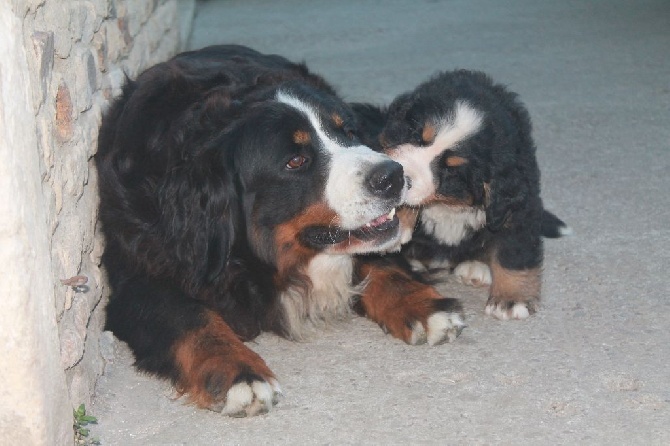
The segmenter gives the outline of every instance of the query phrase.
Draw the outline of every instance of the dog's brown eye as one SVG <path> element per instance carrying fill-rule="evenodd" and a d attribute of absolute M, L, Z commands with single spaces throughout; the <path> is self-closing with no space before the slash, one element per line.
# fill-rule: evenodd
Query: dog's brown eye
<path fill-rule="evenodd" d="M 308 159 L 305 157 L 301 155 L 296 155 L 287 162 L 286 167 L 288 169 L 293 170 L 291 169 L 296 169 L 302 166 L 306 163 Z"/>

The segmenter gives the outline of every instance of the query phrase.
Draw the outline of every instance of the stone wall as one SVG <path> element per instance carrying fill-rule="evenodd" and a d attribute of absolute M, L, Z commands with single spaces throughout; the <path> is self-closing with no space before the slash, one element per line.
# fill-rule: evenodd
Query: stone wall
<path fill-rule="evenodd" d="M 103 372 L 105 337 L 101 335 L 105 290 L 104 279 L 99 268 L 103 243 L 97 225 L 97 180 L 93 162 L 101 116 L 112 98 L 118 94 L 126 76 L 134 77 L 143 69 L 176 53 L 183 46 L 193 12 L 193 0 L 11 0 L 0 5 L 0 217 L 0 293 L 6 301 L 0 314 L 0 344 L 8 347 L 0 373 L 0 438 L 13 444 L 71 444 L 72 407 L 90 401 L 96 378 Z"/>

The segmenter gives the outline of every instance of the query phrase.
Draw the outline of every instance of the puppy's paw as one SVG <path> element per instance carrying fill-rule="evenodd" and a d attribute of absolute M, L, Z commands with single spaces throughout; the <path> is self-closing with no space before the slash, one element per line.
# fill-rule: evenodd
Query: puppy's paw
<path fill-rule="evenodd" d="M 277 404 L 282 394 L 281 388 L 276 380 L 271 378 L 267 380 L 257 376 L 251 375 L 238 377 L 233 385 L 227 392 L 224 400 L 209 407 L 212 410 L 234 417 L 244 417 L 264 414 L 270 411 L 273 406 Z"/>
<path fill-rule="evenodd" d="M 436 312 L 429 316 L 424 323 L 416 321 L 412 324 L 412 330 L 408 343 L 412 345 L 417 345 L 427 343 L 432 346 L 454 341 L 460 334 L 466 325 L 461 314 L 457 313 L 443 312 Z"/>
<path fill-rule="evenodd" d="M 459 264 L 454 270 L 454 274 L 460 282 L 470 286 L 481 287 L 486 287 L 491 285 L 492 280 L 491 271 L 488 265 L 482 262 L 476 261 L 467 261 Z"/>
<path fill-rule="evenodd" d="M 485 313 L 500 320 L 525 319 L 539 310 L 539 299 L 541 292 L 541 268 L 539 267 L 522 270 L 514 270 L 503 267 L 498 261 L 494 260 L 491 264 L 492 280 L 490 295 L 485 308 Z"/>
<path fill-rule="evenodd" d="M 539 302 L 536 298 L 529 301 L 496 301 L 490 298 L 485 308 L 485 313 L 500 320 L 510 320 L 515 319 L 520 320 L 525 319 L 536 312 L 539 308 Z"/>

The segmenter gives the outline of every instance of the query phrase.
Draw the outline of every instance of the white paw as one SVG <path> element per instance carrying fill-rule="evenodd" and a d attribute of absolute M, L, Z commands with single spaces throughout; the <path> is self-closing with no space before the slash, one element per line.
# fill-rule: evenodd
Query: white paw
<path fill-rule="evenodd" d="M 458 337 L 463 329 L 466 325 L 460 314 L 456 313 L 439 312 L 430 316 L 427 321 L 428 328 L 427 333 L 427 341 L 429 345 L 437 345 L 446 342 L 452 342 Z"/>
<path fill-rule="evenodd" d="M 421 322 L 413 323 L 412 333 L 410 344 L 415 345 L 427 343 L 432 346 L 441 344 L 447 342 L 452 342 L 459 336 L 461 332 L 466 326 L 461 315 L 457 313 L 437 312 L 428 317 L 425 328 Z"/>
<path fill-rule="evenodd" d="M 222 413 L 234 417 L 241 417 L 252 416 L 267 413 L 278 401 L 282 393 L 280 386 L 276 380 L 270 378 L 269 382 L 256 380 L 249 382 L 240 382 L 232 386 L 228 391 Z"/>
<path fill-rule="evenodd" d="M 492 281 L 490 268 L 487 264 L 477 261 L 467 261 L 459 264 L 454 270 L 454 274 L 459 280 L 461 282 L 467 285 L 481 287 L 490 286 Z"/>
<path fill-rule="evenodd" d="M 516 302 L 512 305 L 508 302 L 500 302 L 496 303 L 488 303 L 485 308 L 485 313 L 498 319 L 503 320 L 517 319 L 519 320 L 528 318 L 531 313 L 528 306 L 528 303 L 522 302 Z"/>
<path fill-rule="evenodd" d="M 409 342 L 410 345 L 416 345 L 423 344 L 427 342 L 427 335 L 424 327 L 422 323 L 418 321 L 415 321 L 412 326 L 412 333 Z"/>

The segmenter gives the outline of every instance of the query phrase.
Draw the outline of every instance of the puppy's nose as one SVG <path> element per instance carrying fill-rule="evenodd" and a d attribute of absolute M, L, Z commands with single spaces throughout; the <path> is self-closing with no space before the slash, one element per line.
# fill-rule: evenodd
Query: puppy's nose
<path fill-rule="evenodd" d="M 382 198 L 391 198 L 400 194 L 404 185 L 404 174 L 402 166 L 398 163 L 394 161 L 389 160 L 381 163 L 373 167 L 367 178 L 367 184 L 369 189 L 373 194 Z"/>

